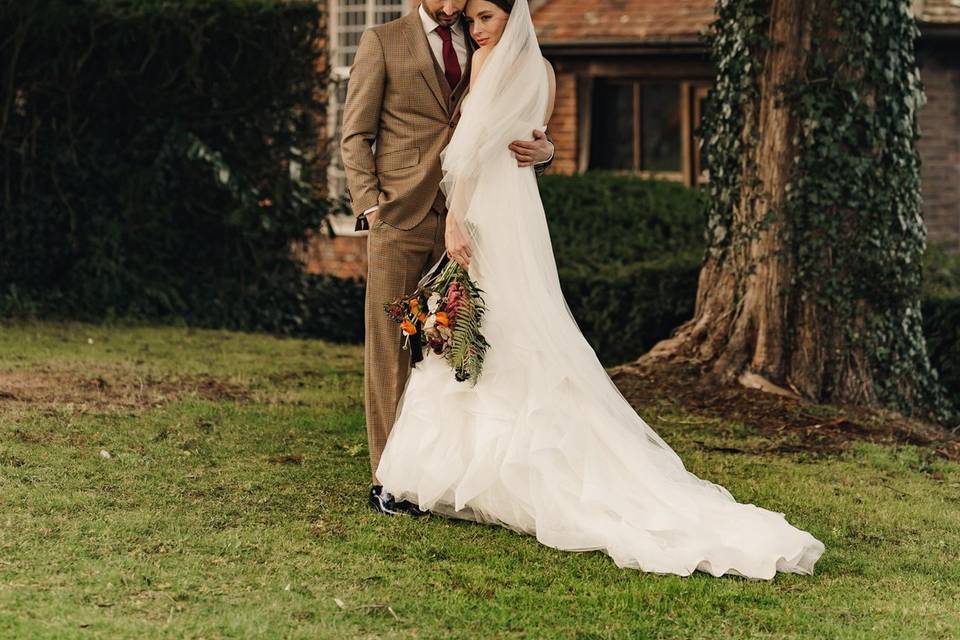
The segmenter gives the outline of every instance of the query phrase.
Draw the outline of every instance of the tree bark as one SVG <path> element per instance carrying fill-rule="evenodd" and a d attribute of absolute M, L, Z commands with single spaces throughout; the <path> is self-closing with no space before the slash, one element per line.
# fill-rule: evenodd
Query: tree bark
<path fill-rule="evenodd" d="M 741 161 L 742 185 L 739 201 L 734 203 L 729 251 L 708 254 L 700 274 L 694 317 L 640 358 L 640 363 L 680 359 L 702 363 L 722 380 L 821 401 L 847 402 L 870 405 L 877 401 L 870 369 L 862 345 L 851 344 L 845 337 L 845 329 L 818 308 L 814 300 L 795 285 L 795 258 L 790 246 L 791 226 L 784 214 L 788 183 L 796 170 L 794 137 L 801 124 L 779 100 L 778 88 L 786 78 L 804 77 L 813 34 L 818 29 L 821 43 L 833 40 L 826 31 L 836 22 L 830 0 L 771 0 L 768 36 L 774 45 L 764 48 L 757 97 L 746 105 L 741 140 L 747 150 Z M 831 260 L 830 251 L 841 251 L 843 247 L 829 247 L 822 259 Z M 839 57 L 842 52 L 820 50 L 821 55 Z"/>

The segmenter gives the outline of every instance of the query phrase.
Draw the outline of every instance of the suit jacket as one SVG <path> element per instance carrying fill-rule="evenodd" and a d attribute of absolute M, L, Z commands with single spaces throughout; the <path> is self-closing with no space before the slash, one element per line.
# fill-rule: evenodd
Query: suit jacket
<path fill-rule="evenodd" d="M 469 61 L 457 87 L 451 89 L 433 56 L 418 12 L 412 11 L 404 17 L 366 30 L 361 37 L 350 75 L 343 115 L 343 137 L 340 147 L 354 214 L 358 216 L 371 207 L 380 206 L 378 215 L 384 222 L 401 229 L 411 229 L 419 223 L 438 199 L 441 175 L 440 154 L 449 141 L 460 115 L 460 103 L 470 81 Z M 467 36 L 467 49 L 472 54 L 472 43 Z"/>
<path fill-rule="evenodd" d="M 358 217 L 357 230 L 369 228 L 363 212 L 375 206 L 379 207 L 378 216 L 392 226 L 406 230 L 415 227 L 435 205 L 441 211 L 445 200 L 439 189 L 441 178 L 440 153 L 446 146 L 460 117 L 460 105 L 468 89 L 474 44 L 467 34 L 468 62 L 457 87 L 451 88 L 431 50 L 418 12 L 414 11 L 397 20 L 369 28 L 362 34 L 351 71 L 343 114 L 341 152 L 354 215 Z M 537 167 L 540 173 L 549 163 Z"/>

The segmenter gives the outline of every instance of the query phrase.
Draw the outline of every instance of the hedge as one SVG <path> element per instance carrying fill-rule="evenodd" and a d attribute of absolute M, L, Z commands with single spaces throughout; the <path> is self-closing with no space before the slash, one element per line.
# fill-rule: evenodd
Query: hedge
<path fill-rule="evenodd" d="M 540 186 L 564 295 L 578 324 L 604 364 L 610 365 L 636 358 L 692 314 L 697 279 L 704 244 L 705 206 L 701 192 L 671 182 L 639 179 L 626 173 L 592 172 L 574 176 L 550 175 L 541 178 Z"/>
<path fill-rule="evenodd" d="M 931 247 L 925 257 L 925 269 L 924 296 L 922 308 L 927 345 L 932 364 L 957 405 L 960 405 L 960 254 L 950 254 L 938 247 Z"/>
<path fill-rule="evenodd" d="M 559 267 L 587 265 L 631 264 L 702 249 L 704 245 L 705 205 L 701 192 L 671 182 L 641 179 L 620 173 L 593 172 L 574 176 L 550 175 L 540 178 L 540 188 Z"/>
<path fill-rule="evenodd" d="M 924 298 L 922 308 L 926 340 L 931 363 L 938 372 L 940 379 L 948 391 L 948 395 L 956 404 L 960 404 L 960 294 L 949 296 L 936 295 Z"/>
<path fill-rule="evenodd" d="M 321 224 L 329 206 L 316 187 L 324 183 L 318 124 L 323 112 L 322 78 L 317 72 L 323 26 L 318 2 L 212 0 L 181 3 L 156 0 L 34 0 L 30 2 L 4 2 L 0 18 L 0 177 L 0 313 L 99 319 L 107 317 L 183 318 L 192 324 L 284 331 L 315 322 L 304 303 L 310 292 L 288 247 Z"/>
<path fill-rule="evenodd" d="M 598 269 L 581 266 L 566 266 L 560 269 L 561 284 L 565 297 L 580 328 L 604 364 L 609 366 L 634 359 L 651 348 L 656 342 L 670 335 L 671 330 L 693 315 L 696 288 L 701 261 L 700 252 L 686 252 L 627 265 L 611 264 Z"/>

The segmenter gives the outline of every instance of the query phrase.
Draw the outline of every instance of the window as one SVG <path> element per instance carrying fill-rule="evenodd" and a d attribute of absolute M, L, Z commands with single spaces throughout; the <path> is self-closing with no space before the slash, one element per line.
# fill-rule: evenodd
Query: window
<path fill-rule="evenodd" d="M 682 172 L 681 94 L 679 85 L 674 83 L 657 83 L 640 85 L 640 99 L 641 143 L 640 166 L 642 170 L 657 172 Z"/>
<path fill-rule="evenodd" d="M 330 0 L 329 9 L 330 20 L 329 51 L 331 66 L 330 79 L 331 83 L 328 115 L 331 134 L 330 164 L 328 171 L 328 188 L 332 197 L 337 197 L 346 192 L 345 176 L 339 154 L 342 119 L 342 106 L 346 99 L 347 80 L 362 33 L 367 27 L 391 21 L 407 13 L 410 4 L 408 0 Z"/>
<path fill-rule="evenodd" d="M 330 12 L 333 28 L 331 36 L 332 67 L 349 69 L 352 64 L 362 32 L 369 26 L 385 23 L 400 17 L 406 13 L 409 3 L 405 0 L 331 0 Z"/>
<path fill-rule="evenodd" d="M 593 121 L 593 131 L 591 137 L 591 168 L 632 170 L 636 168 L 634 149 L 636 121 L 634 117 L 634 83 L 598 82 L 594 88 Z"/>
<path fill-rule="evenodd" d="M 589 103 L 588 141 L 589 155 L 582 169 L 605 169 L 631 171 L 646 175 L 694 184 L 693 176 L 701 176 L 699 147 L 693 136 L 698 126 L 702 103 L 708 87 L 690 82 L 610 78 L 595 78 L 589 86 L 592 93 Z"/>

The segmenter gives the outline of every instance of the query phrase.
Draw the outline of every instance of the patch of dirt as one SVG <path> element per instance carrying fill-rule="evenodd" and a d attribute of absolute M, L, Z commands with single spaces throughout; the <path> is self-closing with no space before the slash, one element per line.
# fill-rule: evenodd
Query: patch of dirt
<path fill-rule="evenodd" d="M 39 407 L 69 404 L 81 405 L 93 409 L 125 409 L 142 410 L 185 398 L 225 401 L 246 400 L 251 396 L 246 388 L 203 375 L 190 375 L 170 377 L 141 376 L 135 373 L 116 370 L 78 370 L 46 368 L 35 368 L 27 370 L 0 371 L 0 410 L 16 405 Z"/>
<path fill-rule="evenodd" d="M 771 441 L 770 447 L 760 452 L 730 447 L 713 447 L 719 450 L 756 453 L 773 452 L 805 452 L 828 455 L 844 451 L 851 441 L 861 441 L 888 444 L 908 444 L 926 447 L 942 457 L 954 461 L 960 461 L 960 436 L 938 425 L 889 411 L 840 406 L 825 406 L 740 386 L 721 383 L 692 367 L 660 362 L 653 364 L 631 363 L 610 369 L 611 377 L 626 398 L 637 410 L 659 404 L 678 407 L 693 414 L 743 423 Z"/>

